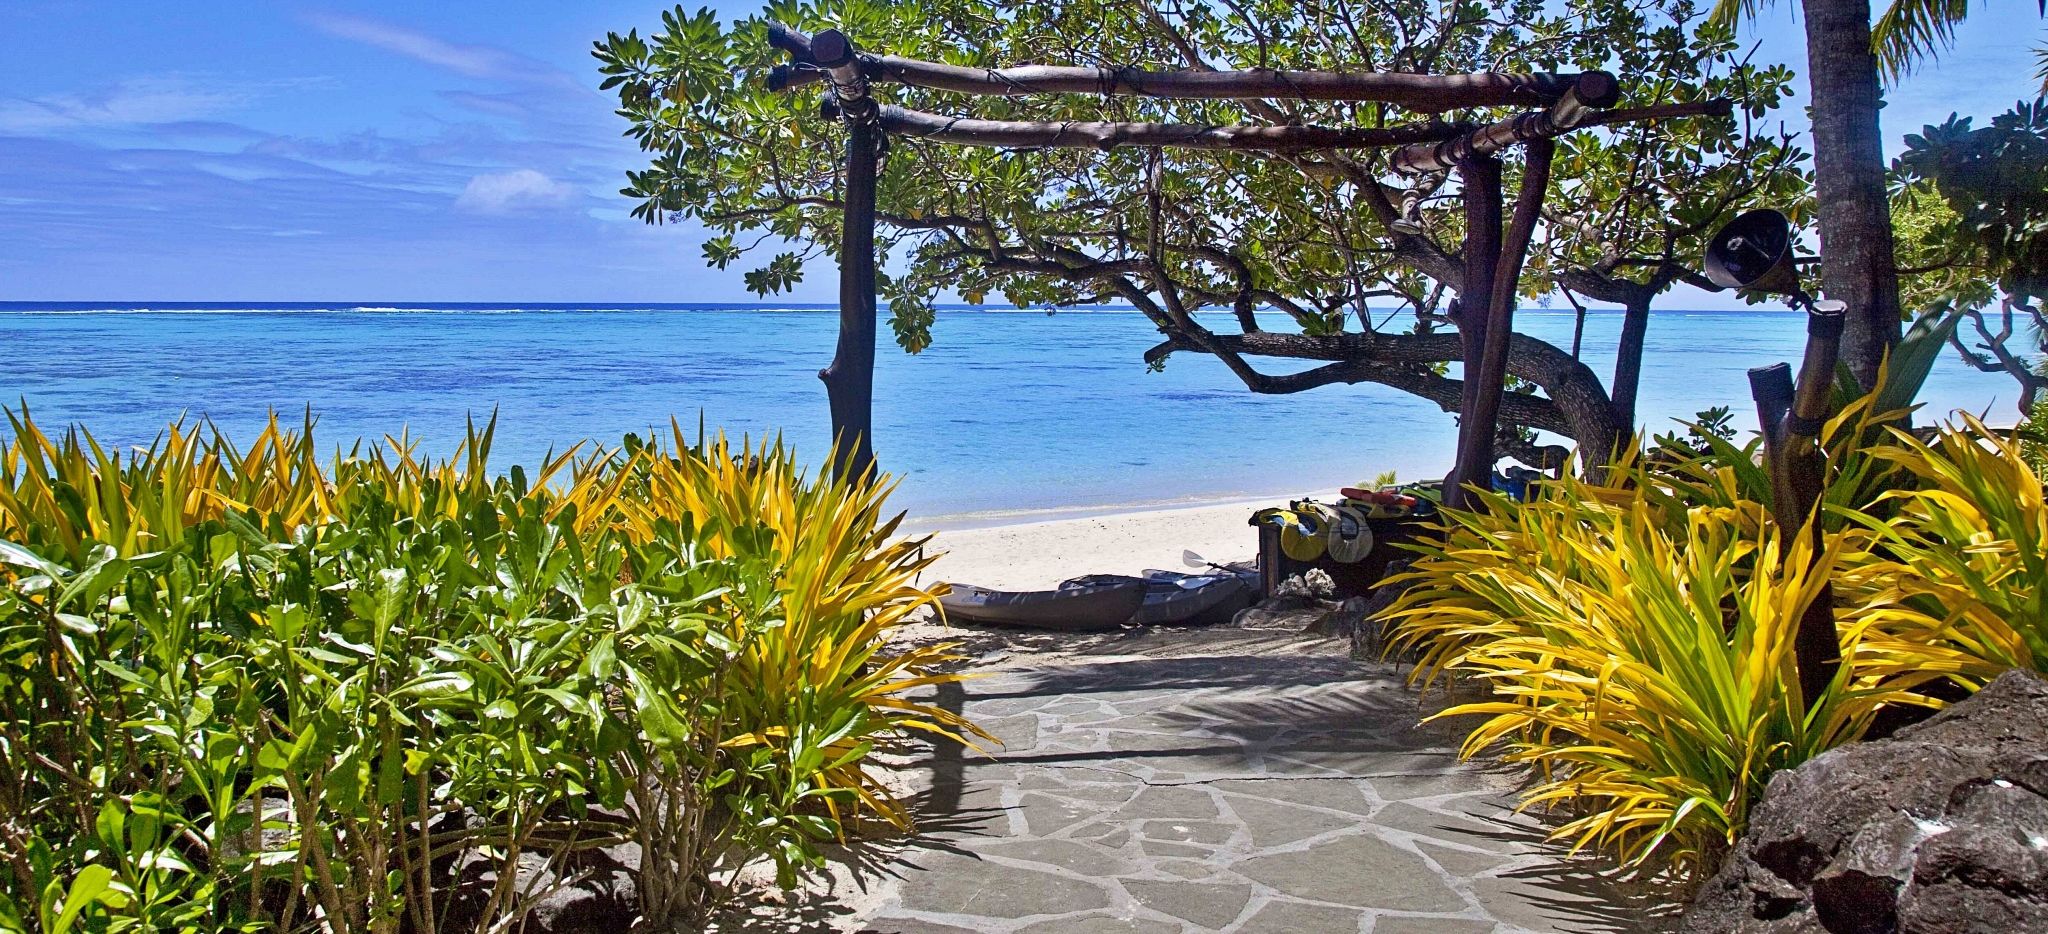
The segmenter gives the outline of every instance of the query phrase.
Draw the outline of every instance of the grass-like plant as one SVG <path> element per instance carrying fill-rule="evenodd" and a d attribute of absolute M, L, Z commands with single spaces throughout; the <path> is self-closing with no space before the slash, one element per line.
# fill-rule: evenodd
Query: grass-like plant
<path fill-rule="evenodd" d="M 1442 534 L 1395 583 L 1407 588 L 1385 615 L 1388 648 L 1417 658 L 1414 677 L 1426 685 L 1448 676 L 1470 677 L 1491 688 L 1488 700 L 1455 706 L 1440 716 L 1481 715 L 1462 748 L 1468 757 L 1492 748 L 1538 772 L 1523 802 L 1563 809 L 1556 837 L 1613 854 L 1630 866 L 1697 877 L 1733 844 L 1770 774 L 1861 736 L 1882 705 L 1937 705 L 1918 690 L 1939 679 L 1975 686 L 2013 665 L 2039 665 L 2048 525 L 2039 481 L 2013 446 L 1971 421 L 1928 446 L 1908 439 L 1837 459 L 1837 481 L 1865 490 L 1881 472 L 1920 486 L 1887 494 L 1873 489 L 1857 506 L 1835 505 L 1823 537 L 1784 541 L 1765 504 L 1747 495 L 1759 478 L 1743 450 L 1616 465 L 1599 483 L 1567 478 L 1530 503 L 1482 493 L 1480 509 L 1444 513 Z M 1791 643 L 1804 609 L 1827 582 L 1835 583 L 1843 663 L 1829 689 L 1808 708 L 1799 691 Z M 1837 443 L 1859 434 L 1875 420 L 1865 402 L 1838 414 L 1826 434 Z"/>
<path fill-rule="evenodd" d="M 351 931 L 512 930 L 535 900 L 577 876 L 583 850 L 637 840 L 642 914 L 655 925 L 698 918 L 723 890 L 717 878 L 759 855 L 787 878 L 817 863 L 817 847 L 862 812 L 903 823 L 901 808 L 864 770 L 873 746 L 910 728 L 955 737 L 970 727 L 952 713 L 905 699 L 904 692 L 946 677 L 929 671 L 944 650 L 884 651 L 885 632 L 935 595 L 914 585 L 924 543 L 899 541 L 884 509 L 887 485 L 807 476 L 780 444 L 674 443 L 554 457 L 532 475 L 489 472 L 490 427 L 471 431 L 454 459 L 423 460 L 404 439 L 321 458 L 308 432 L 271 425 L 242 450 L 216 433 L 171 430 L 153 447 L 126 457 L 103 449 L 81 430 L 53 440 L 22 415 L 0 453 L 0 929 L 109 930 L 132 926 L 216 930 L 263 926 Z"/>
<path fill-rule="evenodd" d="M 1974 683 L 2008 666 L 2048 671 L 2048 509 L 2040 476 L 2031 465 L 2022 441 L 1991 430 L 1974 417 L 1962 413 L 1959 424 L 1944 425 L 1929 442 L 1903 433 L 1879 454 L 1914 478 L 1913 486 L 1886 494 L 1894 519 L 1852 510 L 1846 514 L 1872 534 L 1872 561 L 1854 570 L 1852 581 L 1899 626 L 1916 627 L 1927 641 L 1948 645 L 1994 666 Z"/>
<path fill-rule="evenodd" d="M 1693 509 L 1676 532 L 1655 517 L 1648 501 L 1592 505 L 1559 496 L 1536 504 L 1487 503 L 1494 513 L 1515 516 L 1516 535 L 1493 537 L 1478 531 L 1488 520 L 1460 514 L 1459 545 L 1417 562 L 1421 584 L 1393 612 L 1396 643 L 1422 647 L 1425 673 L 1450 669 L 1488 684 L 1492 698 L 1453 707 L 1438 716 L 1483 715 L 1463 744 L 1466 756 L 1499 746 L 1508 760 L 1535 766 L 1539 780 L 1523 794 L 1524 805 L 1562 805 L 1567 811 L 1556 837 L 1616 854 L 1628 865 L 1685 871 L 1712 864 L 1732 843 L 1770 774 L 1861 734 L 1881 704 L 1921 702 L 1908 688 L 1941 670 L 1929 664 L 1903 671 L 1896 663 L 1896 641 L 1859 619 L 1844 620 L 1844 650 L 1850 661 L 1811 712 L 1799 694 L 1792 644 L 1801 613 L 1842 559 L 1848 540 L 1836 536 L 1814 562 L 1805 536 L 1787 545 L 1768 526 L 1759 538 L 1752 520 L 1729 509 Z M 1529 528 L 1545 533 L 1539 551 L 1519 551 Z"/>

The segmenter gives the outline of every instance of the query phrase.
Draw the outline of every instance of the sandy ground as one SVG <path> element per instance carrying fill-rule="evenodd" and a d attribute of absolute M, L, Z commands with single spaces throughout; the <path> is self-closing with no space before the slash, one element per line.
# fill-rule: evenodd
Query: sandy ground
<path fill-rule="evenodd" d="M 1146 569 L 1199 570 L 1188 561 L 1195 556 L 1216 564 L 1250 560 L 1257 554 L 1257 533 L 1248 520 L 1257 509 L 1286 502 L 1284 497 L 974 528 L 910 531 L 910 535 L 932 535 L 930 548 L 941 555 L 920 583 L 959 582 L 1006 590 L 1047 590 L 1072 577 L 1099 573 L 1136 574 Z M 889 638 L 896 645 L 955 643 L 956 665 L 982 670 L 1014 664 L 1047 665 L 1110 654 L 1154 655 L 1188 643 L 1187 630 L 1177 629 L 1178 637 L 1147 638 L 1146 632 L 1064 633 L 942 624 L 931 614 L 893 630 Z"/>
<path fill-rule="evenodd" d="M 1260 507 L 1285 504 L 1287 497 L 1272 497 L 1260 500 L 936 532 L 932 548 L 945 554 L 928 574 L 931 579 L 1010 590 L 1050 589 L 1066 578 L 1095 573 L 1133 574 L 1149 568 L 1188 570 L 1183 554 L 1189 550 L 1218 563 L 1251 559 L 1256 552 L 1257 534 L 1248 519 Z"/>

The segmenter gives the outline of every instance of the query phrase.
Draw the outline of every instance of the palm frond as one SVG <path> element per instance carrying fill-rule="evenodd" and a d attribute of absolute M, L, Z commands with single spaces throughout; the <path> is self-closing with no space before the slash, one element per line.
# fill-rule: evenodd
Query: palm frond
<path fill-rule="evenodd" d="M 1895 0 L 1872 25 L 1872 42 L 1881 73 L 1890 81 L 1908 74 L 1924 59 L 1931 58 L 1953 47 L 1956 27 L 1969 15 L 1969 0 Z"/>
<path fill-rule="evenodd" d="M 1713 26 L 1732 29 L 1741 22 L 1753 20 L 1770 4 L 1770 0 L 1717 0 L 1706 21 Z"/>

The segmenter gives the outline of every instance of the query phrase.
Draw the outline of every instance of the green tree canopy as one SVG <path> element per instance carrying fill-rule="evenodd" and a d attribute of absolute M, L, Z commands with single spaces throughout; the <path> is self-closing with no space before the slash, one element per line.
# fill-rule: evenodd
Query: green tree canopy
<path fill-rule="evenodd" d="M 1961 331 L 1952 332 L 1952 342 L 1966 360 L 1983 371 L 2009 373 L 2020 384 L 2019 406 L 2022 416 L 2032 414 L 2048 382 L 2037 359 L 2048 333 L 2048 315 L 2041 307 L 2048 294 L 2048 98 L 2019 103 L 1981 128 L 1959 114 L 1906 137 L 1906 149 L 1894 163 L 1894 213 L 1898 218 L 1899 252 L 1909 272 L 1906 294 L 1910 307 L 1954 311 L 1973 324 L 1977 346 L 1967 345 Z M 1995 306 L 1999 324 L 1987 323 L 1985 312 Z M 2031 329 L 2033 348 L 2022 344 Z"/>
<path fill-rule="evenodd" d="M 766 42 L 770 20 L 808 31 L 837 27 L 869 51 L 983 68 L 1042 63 L 1185 69 L 1270 69 L 1436 73 L 1610 70 L 1623 80 L 1623 108 L 1735 98 L 1739 118 L 1643 120 L 1582 131 L 1562 140 L 1544 222 L 1524 285 L 1535 296 L 1566 283 L 1583 296 L 1641 307 L 1693 268 L 1702 238 L 1731 213 L 1755 203 L 1785 204 L 1804 193 L 1803 154 L 1782 138 L 1749 130 L 1783 99 L 1790 71 L 1741 63 L 1729 30 L 1704 27 L 1691 0 L 1391 4 L 1366 0 L 1077 0 L 1025 5 L 979 0 L 780 2 L 754 16 L 722 24 L 708 11 L 667 13 L 658 32 L 609 35 L 595 50 L 633 136 L 651 155 L 624 190 L 646 221 L 696 220 L 715 232 L 704 253 L 716 267 L 749 261 L 748 286 L 765 295 L 793 286 L 810 258 L 830 255 L 837 242 L 841 127 L 819 117 L 816 88 L 771 92 L 765 79 L 783 56 Z M 1215 354 L 1256 392 L 1289 392 L 1332 383 L 1379 382 L 1455 407 L 1461 387 L 1445 370 L 1460 354 L 1444 300 L 1459 284 L 1463 227 L 1454 178 L 1396 176 L 1382 150 L 1282 154 L 1125 148 L 1004 151 L 894 136 L 880 184 L 880 245 L 890 260 L 881 285 L 898 343 L 915 353 L 934 339 L 932 303 L 949 291 L 975 303 L 994 296 L 1023 307 L 1128 301 L 1163 333 L 1153 362 L 1176 350 Z M 884 102 L 942 114 L 990 119 L 1387 127 L 1429 120 L 1493 121 L 1510 109 L 1418 114 L 1390 104 L 1299 100 L 1173 100 L 1087 94 L 986 97 L 878 83 Z M 1599 378 L 1563 349 L 1517 335 L 1508 373 L 1533 391 L 1510 395 L 1504 420 L 1608 448 L 1631 427 Z M 1261 356 L 1320 361 L 1307 370 L 1270 375 L 1249 362 Z"/>

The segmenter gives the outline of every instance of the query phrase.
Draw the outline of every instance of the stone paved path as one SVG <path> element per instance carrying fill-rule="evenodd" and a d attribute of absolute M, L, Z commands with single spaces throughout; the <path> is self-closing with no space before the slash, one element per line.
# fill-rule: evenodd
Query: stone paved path
<path fill-rule="evenodd" d="M 1373 934 L 1468 934 L 1538 931 L 1600 932 L 1654 929 L 1647 912 L 1541 842 L 1535 822 L 1513 814 L 1506 794 L 1511 778 L 1458 763 L 1447 731 L 1417 727 L 1418 701 L 1391 670 L 1308 650 L 1271 635 L 1260 651 L 1194 657 L 1121 659 L 1051 668 L 1013 670 L 950 687 L 940 701 L 963 710 L 1006 743 L 993 759 L 953 749 L 924 762 L 931 785 L 918 799 L 922 834 L 887 866 L 867 928 L 879 934 L 1091 934 L 1095 932 L 1369 932 Z"/>

